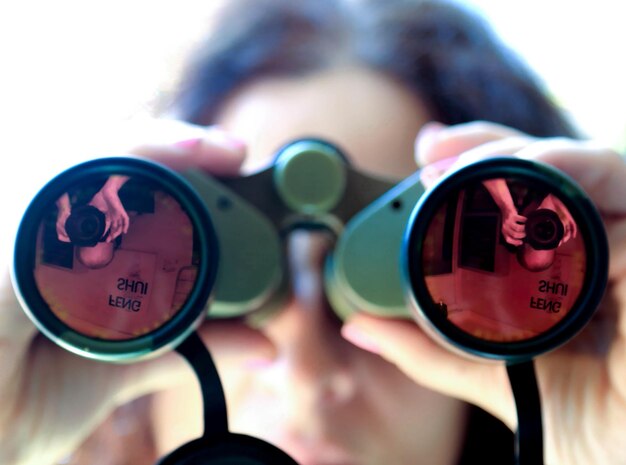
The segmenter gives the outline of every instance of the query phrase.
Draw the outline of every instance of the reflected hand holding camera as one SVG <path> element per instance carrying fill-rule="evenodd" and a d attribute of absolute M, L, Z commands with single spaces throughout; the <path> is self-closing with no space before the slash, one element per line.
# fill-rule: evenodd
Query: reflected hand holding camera
<path fill-rule="evenodd" d="M 71 242 L 79 246 L 92 246 L 100 242 L 110 242 L 116 239 L 119 235 L 128 232 L 129 216 L 119 196 L 119 191 L 129 178 L 127 176 L 110 176 L 88 201 L 84 198 L 86 193 L 64 193 L 56 202 L 58 210 L 56 227 L 59 241 Z M 93 186 L 88 189 L 93 192 Z"/>

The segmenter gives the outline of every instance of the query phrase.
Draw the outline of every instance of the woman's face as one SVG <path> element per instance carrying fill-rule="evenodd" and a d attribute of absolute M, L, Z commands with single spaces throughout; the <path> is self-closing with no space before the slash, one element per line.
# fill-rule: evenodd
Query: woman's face
<path fill-rule="evenodd" d="M 288 250 L 293 293 L 290 302 L 262 330 L 277 348 L 277 359 L 271 363 L 239 370 L 232 377 L 224 373 L 224 385 L 229 404 L 231 430 L 266 439 L 289 453 L 302 465 L 410 464 L 449 465 L 455 463 L 464 428 L 464 408 L 462 404 L 416 385 L 396 368 L 375 355 L 358 349 L 340 336 L 341 324 L 335 316 L 323 292 L 323 259 L 334 242 L 327 234 L 301 231 L 289 237 Z M 218 116 L 217 124 L 247 142 L 249 155 L 243 169 L 252 171 L 268 164 L 277 148 L 298 137 L 322 137 L 338 144 L 356 167 L 364 171 L 402 179 L 416 169 L 412 155 L 415 135 L 429 117 L 422 102 L 407 90 L 383 75 L 360 68 L 343 68 L 295 78 L 266 78 L 247 85 L 229 99 Z M 181 409 L 179 393 L 176 409 Z M 176 443 L 163 446 L 172 449 Z"/>

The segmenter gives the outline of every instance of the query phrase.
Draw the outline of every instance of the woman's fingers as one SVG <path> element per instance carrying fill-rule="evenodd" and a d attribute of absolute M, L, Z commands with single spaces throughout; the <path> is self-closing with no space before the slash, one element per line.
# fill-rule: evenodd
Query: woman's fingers
<path fill-rule="evenodd" d="M 144 143 L 131 148 L 130 153 L 164 164 L 177 171 L 189 169 L 201 169 L 216 175 L 237 175 L 244 160 L 246 147 L 243 142 L 217 127 L 200 129 L 177 141 L 172 143 Z"/>
<path fill-rule="evenodd" d="M 342 330 L 343 336 L 351 342 L 364 349 L 378 354 L 395 365 L 417 383 L 442 393 L 461 399 L 479 406 L 500 419 L 513 429 L 516 424 L 516 415 L 512 394 L 504 365 L 476 362 L 460 356 L 442 347 L 420 329 L 415 322 L 376 317 L 364 314 L 357 314 L 346 323 Z"/>
<path fill-rule="evenodd" d="M 21 362 L 32 338 L 36 333 L 36 328 L 24 313 L 14 292 L 8 272 L 2 272 L 0 277 L 0 362 L 3 368 L 0 372 L 0 392 L 3 392 L 3 387 L 14 382 L 16 374 L 21 368 Z"/>
<path fill-rule="evenodd" d="M 555 167 L 575 179 L 588 194 L 602 213 L 610 215 L 626 215 L 626 164 L 623 158 L 616 152 L 610 149 L 596 146 L 591 144 L 561 139 L 554 139 L 535 143 L 528 146 L 519 151 L 517 155 L 522 158 L 529 158 L 545 162 Z"/>
<path fill-rule="evenodd" d="M 244 369 L 248 366 L 267 363 L 276 357 L 276 348 L 273 344 L 262 332 L 252 328 L 243 322 L 235 320 L 209 320 L 197 330 L 203 341 L 214 355 L 219 365 L 229 363 L 234 366 Z"/>
<path fill-rule="evenodd" d="M 238 321 L 226 320 L 209 320 L 198 329 L 199 335 L 208 348 L 220 372 L 230 370 L 243 372 L 254 366 L 265 364 L 272 360 L 275 355 L 275 347 L 262 333 L 253 329 Z M 120 404 L 142 395 L 186 383 L 193 382 L 194 373 L 186 364 L 183 357 L 173 351 L 157 358 L 129 365 L 124 367 L 124 375 L 117 389 L 117 394 Z"/>
<path fill-rule="evenodd" d="M 444 159 L 456 157 L 478 147 L 483 147 L 480 151 L 485 151 L 484 145 L 493 142 L 498 142 L 498 144 L 488 149 L 487 153 L 506 155 L 528 143 L 532 138 L 522 132 L 494 123 L 479 121 L 449 127 L 436 122 L 432 122 L 425 125 L 417 136 L 415 146 L 417 163 L 421 166 L 426 166 Z M 480 156 L 479 152 L 472 156 Z"/>
<path fill-rule="evenodd" d="M 460 157 L 459 163 L 463 164 L 498 155 L 514 155 L 524 158 L 536 159 L 552 165 L 575 179 L 589 194 L 604 213 L 625 213 L 626 203 L 622 201 L 626 196 L 626 185 L 623 181 L 626 171 L 626 165 L 623 158 L 613 150 L 593 145 L 592 143 L 560 138 L 538 140 L 513 129 L 493 123 L 485 122 L 475 122 L 448 127 L 435 123 L 426 124 L 416 139 L 416 156 L 420 164 L 425 166 L 452 157 Z"/>
<path fill-rule="evenodd" d="M 482 159 L 497 156 L 505 156 L 513 154 L 531 142 L 533 138 L 515 130 L 494 123 L 482 122 L 475 122 L 449 127 L 435 123 L 428 123 L 418 135 L 416 141 L 416 160 L 418 165 L 422 166 L 421 177 L 422 182 L 426 188 L 431 187 L 444 174 L 449 170 Z"/>

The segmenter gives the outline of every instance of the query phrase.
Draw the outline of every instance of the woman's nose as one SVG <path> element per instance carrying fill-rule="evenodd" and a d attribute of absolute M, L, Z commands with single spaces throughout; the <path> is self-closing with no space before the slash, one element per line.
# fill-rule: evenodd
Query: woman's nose
<path fill-rule="evenodd" d="M 293 296 L 286 308 L 277 318 L 272 327 L 272 338 L 278 344 L 279 358 L 279 368 L 285 371 L 284 375 L 288 378 L 284 388 L 286 394 L 295 409 L 309 409 L 322 410 L 339 406 L 348 402 L 354 397 L 356 389 L 356 381 L 354 377 L 354 367 L 351 361 L 352 355 L 358 350 L 342 338 L 340 334 L 341 323 L 332 311 L 325 296 L 323 271 L 325 258 L 333 246 L 333 237 L 328 233 L 317 231 L 294 231 L 288 241 L 289 268 L 293 290 Z"/>

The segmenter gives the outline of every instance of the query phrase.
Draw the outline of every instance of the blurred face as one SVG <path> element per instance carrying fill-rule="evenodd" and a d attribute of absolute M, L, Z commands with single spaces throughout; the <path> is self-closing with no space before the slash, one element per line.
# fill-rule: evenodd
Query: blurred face
<path fill-rule="evenodd" d="M 401 179 L 414 171 L 416 167 L 413 157 L 413 144 L 417 131 L 430 119 L 421 101 L 398 84 L 383 75 L 359 68 L 333 69 L 304 77 L 284 78 L 268 78 L 254 81 L 227 100 L 216 122 L 248 144 L 248 154 L 244 170 L 251 171 L 270 163 L 276 150 L 296 137 L 319 136 L 335 143 L 345 150 L 351 161 L 359 169 L 380 175 Z"/>
<path fill-rule="evenodd" d="M 451 465 L 455 462 L 464 427 L 464 407 L 458 402 L 424 389 L 408 379 L 397 369 L 377 356 L 360 350 L 343 339 L 340 334 L 341 323 L 333 313 L 323 292 L 323 260 L 334 242 L 329 234 L 299 230 L 287 240 L 293 295 L 289 302 L 262 330 L 277 347 L 278 355 L 274 363 L 240 370 L 231 378 L 225 372 L 224 383 L 229 405 L 231 429 L 268 440 L 288 452 L 302 465 L 410 464 Z M 429 118 L 422 103 L 413 95 L 387 77 L 364 69 L 346 68 L 295 78 L 269 78 L 253 82 L 227 101 L 216 123 L 248 143 L 249 155 L 245 170 L 250 171 L 268 164 L 277 148 L 294 138 L 310 136 L 322 137 L 338 144 L 347 154 L 353 164 L 362 170 L 400 179 L 414 171 L 413 148 L 416 133 Z"/>

